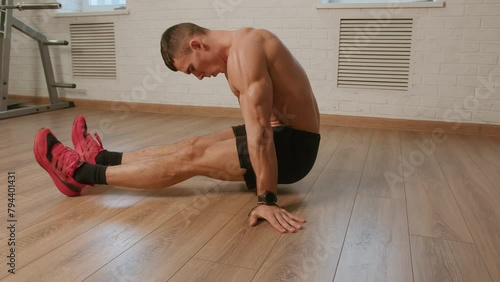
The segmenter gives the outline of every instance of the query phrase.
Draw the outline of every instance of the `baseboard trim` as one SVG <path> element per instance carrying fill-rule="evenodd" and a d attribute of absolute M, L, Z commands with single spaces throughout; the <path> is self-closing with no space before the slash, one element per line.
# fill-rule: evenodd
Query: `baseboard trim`
<path fill-rule="evenodd" d="M 480 124 L 473 123 L 453 122 L 422 120 L 393 119 L 387 118 L 353 116 L 331 115 L 321 115 L 321 123 L 323 124 L 343 126 L 388 129 L 414 131 L 432 132 L 435 130 L 452 134 L 464 134 L 483 135 L 500 136 L 500 125 Z"/>
<path fill-rule="evenodd" d="M 373 117 L 352 116 L 321 114 L 321 123 L 326 125 L 387 129 L 417 131 L 431 132 L 437 129 L 443 132 L 455 134 L 466 134 L 481 135 L 500 136 L 500 125 L 437 121 L 419 120 L 396 119 Z M 97 109 L 123 111 L 125 106 L 128 110 L 136 112 L 145 112 L 169 114 L 194 115 L 217 117 L 243 118 L 239 108 L 212 107 L 181 105 L 141 103 L 79 99 L 59 98 L 63 101 L 73 101 L 76 107 L 81 107 Z M 16 100 L 28 100 L 37 103 L 50 103 L 49 97 L 37 97 L 17 95 L 9 95 L 10 98 Z"/>

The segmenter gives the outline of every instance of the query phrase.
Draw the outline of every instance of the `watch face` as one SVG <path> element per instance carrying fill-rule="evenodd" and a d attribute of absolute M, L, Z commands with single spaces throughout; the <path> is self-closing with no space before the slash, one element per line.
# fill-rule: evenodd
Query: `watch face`
<path fill-rule="evenodd" d="M 267 192 L 259 196 L 258 197 L 258 202 L 263 204 L 270 205 L 275 205 L 277 201 L 277 195 L 272 192 Z"/>
<path fill-rule="evenodd" d="M 269 192 L 265 194 L 265 202 L 269 204 L 274 204 L 276 201 L 276 195 L 274 193 L 270 192 Z"/>

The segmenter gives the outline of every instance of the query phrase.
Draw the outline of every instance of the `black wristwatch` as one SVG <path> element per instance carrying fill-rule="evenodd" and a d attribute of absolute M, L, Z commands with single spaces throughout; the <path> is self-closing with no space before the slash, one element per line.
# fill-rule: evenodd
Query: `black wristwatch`
<path fill-rule="evenodd" d="M 272 192 L 268 191 L 261 195 L 258 195 L 258 204 L 263 204 L 271 206 L 276 206 L 277 200 L 278 200 L 276 194 Z"/>

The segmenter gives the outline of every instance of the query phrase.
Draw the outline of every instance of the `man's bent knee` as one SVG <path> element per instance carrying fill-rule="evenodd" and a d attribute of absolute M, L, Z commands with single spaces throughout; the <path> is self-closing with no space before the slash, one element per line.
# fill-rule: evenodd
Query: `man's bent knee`
<path fill-rule="evenodd" d="M 199 142 L 201 138 L 200 136 L 192 136 L 194 137 L 190 137 L 184 141 L 188 148 L 188 146 L 195 146 L 198 142 L 199 144 Z"/>
<path fill-rule="evenodd" d="M 193 137 L 195 138 L 190 138 L 188 141 L 188 146 L 185 147 L 181 152 L 180 161 L 184 161 L 189 163 L 193 163 L 194 162 L 198 159 L 202 157 L 205 151 L 205 145 L 200 144 L 199 140 L 201 139 L 198 137 Z"/>

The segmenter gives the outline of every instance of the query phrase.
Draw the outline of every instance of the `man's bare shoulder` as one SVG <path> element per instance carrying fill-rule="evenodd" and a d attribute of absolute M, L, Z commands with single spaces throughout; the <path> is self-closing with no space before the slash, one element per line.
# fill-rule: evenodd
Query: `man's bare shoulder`
<path fill-rule="evenodd" d="M 228 64 L 228 69 L 232 69 L 232 67 L 237 66 L 246 65 L 245 63 L 249 60 L 258 60 L 262 57 L 265 57 L 262 46 L 263 47 L 265 43 L 265 37 L 269 36 L 270 32 L 262 29 L 246 28 L 241 28 L 243 29 L 236 30 L 233 34 L 232 46 L 230 50 Z"/>
<path fill-rule="evenodd" d="M 246 28 L 242 28 L 233 32 L 233 43 L 229 53 L 227 64 L 227 72 L 226 76 L 232 88 L 239 89 L 244 89 L 249 82 L 259 80 L 266 70 L 267 56 L 266 48 L 269 36 L 275 37 L 271 32 L 262 29 Z M 233 90 L 234 94 L 239 91 Z"/>
<path fill-rule="evenodd" d="M 271 32 L 267 30 L 263 29 L 258 29 L 252 28 L 246 27 L 248 28 L 242 28 L 235 31 L 234 36 L 235 41 L 234 42 L 238 45 L 243 45 L 248 46 L 248 44 L 260 44 L 268 40 L 277 39 L 277 37 Z"/>
<path fill-rule="evenodd" d="M 247 59 L 265 61 L 269 58 L 269 50 L 275 49 L 281 44 L 278 38 L 274 34 L 269 31 L 264 29 L 244 28 L 235 31 L 233 35 L 233 43 L 230 52 L 229 57 L 237 60 L 232 60 L 234 61 L 249 60 Z"/>

